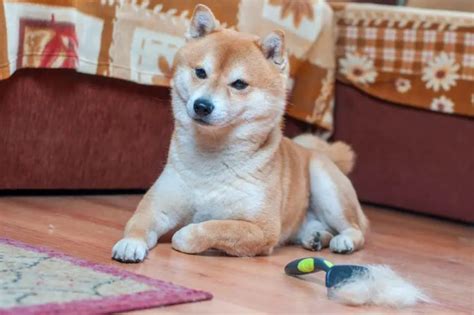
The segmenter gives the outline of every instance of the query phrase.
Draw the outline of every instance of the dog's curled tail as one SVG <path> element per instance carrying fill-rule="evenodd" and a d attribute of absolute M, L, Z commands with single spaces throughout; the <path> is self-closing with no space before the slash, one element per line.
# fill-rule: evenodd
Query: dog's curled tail
<path fill-rule="evenodd" d="M 352 149 L 349 145 L 343 142 L 339 141 L 333 143 L 329 143 L 318 137 L 314 135 L 310 134 L 304 134 L 293 138 L 293 141 L 302 146 L 309 149 L 318 151 L 323 153 L 327 155 L 338 167 L 345 175 L 349 174 L 353 169 L 355 162 L 356 155 Z"/>

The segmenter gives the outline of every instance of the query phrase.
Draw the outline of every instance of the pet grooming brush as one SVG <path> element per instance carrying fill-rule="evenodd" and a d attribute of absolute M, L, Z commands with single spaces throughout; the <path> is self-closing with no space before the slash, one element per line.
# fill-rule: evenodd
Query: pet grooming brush
<path fill-rule="evenodd" d="M 336 265 L 324 259 L 316 257 L 309 257 L 295 260 L 286 265 L 285 269 L 285 273 L 292 276 L 297 276 L 322 271 L 326 272 L 325 284 L 328 289 L 328 297 L 344 304 L 355 305 L 369 304 L 380 305 L 384 305 L 394 307 L 404 307 L 413 305 L 419 302 L 429 302 L 429 298 L 413 285 L 402 278 L 387 266 L 379 265 L 370 265 L 366 266 L 354 265 Z"/>

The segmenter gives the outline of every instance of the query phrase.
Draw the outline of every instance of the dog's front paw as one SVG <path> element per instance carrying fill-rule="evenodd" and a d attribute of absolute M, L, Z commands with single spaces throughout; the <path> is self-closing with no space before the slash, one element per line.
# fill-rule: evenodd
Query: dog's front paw
<path fill-rule="evenodd" d="M 185 253 L 191 254 L 195 254 L 200 253 L 208 249 L 207 245 L 203 239 L 203 238 L 199 236 L 199 228 L 198 224 L 190 224 L 178 230 L 173 236 L 172 239 L 172 247 L 176 250 Z"/>
<path fill-rule="evenodd" d="M 115 244 L 112 250 L 112 258 L 118 261 L 122 262 L 131 263 L 135 263 L 142 262 L 145 258 L 148 252 L 148 249 L 145 241 L 139 239 L 131 238 L 123 238 Z"/>
<path fill-rule="evenodd" d="M 341 234 L 336 236 L 330 241 L 330 250 L 333 252 L 343 254 L 348 254 L 353 252 L 355 248 L 354 243 L 352 239 L 346 235 Z"/>

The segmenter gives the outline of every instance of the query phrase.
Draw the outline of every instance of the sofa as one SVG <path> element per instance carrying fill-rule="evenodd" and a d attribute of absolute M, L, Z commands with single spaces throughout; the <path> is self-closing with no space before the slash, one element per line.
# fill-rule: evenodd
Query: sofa
<path fill-rule="evenodd" d="M 291 68 L 285 134 L 289 136 L 310 132 L 350 143 L 358 155 L 356 168 L 350 176 L 362 201 L 467 222 L 474 222 L 471 192 L 474 175 L 474 149 L 470 135 L 474 134 L 472 95 L 474 80 L 474 17 L 469 13 L 404 8 L 369 4 L 272 1 L 203 1 L 178 2 L 155 0 L 139 5 L 133 2 L 107 1 L 92 1 L 88 4 L 66 0 L 51 0 L 46 4 L 38 0 L 13 1 L 0 0 L 0 35 L 0 56 L 0 194 L 71 191 L 92 192 L 143 191 L 151 185 L 163 168 L 173 127 L 170 107 L 169 84 L 173 54 L 184 41 L 183 36 L 194 2 L 206 2 L 225 26 L 262 35 L 281 26 L 286 32 Z"/>
<path fill-rule="evenodd" d="M 32 191 L 84 190 L 105 192 L 142 191 L 148 188 L 160 173 L 166 160 L 168 146 L 173 127 L 168 88 L 141 85 L 121 80 L 87 75 L 68 70 L 25 69 L 16 72 L 11 78 L 0 82 L 0 190 L 5 194 Z M 352 145 L 358 157 L 356 166 L 351 178 L 362 201 L 474 223 L 471 192 L 474 175 L 474 149 L 469 135 L 474 134 L 474 122 L 468 118 L 444 115 L 396 105 L 372 97 L 353 87 L 338 83 L 336 89 L 335 133 L 334 140 L 343 140 Z M 292 136 L 313 130 L 312 125 L 287 117 L 285 127 L 285 135 Z"/>

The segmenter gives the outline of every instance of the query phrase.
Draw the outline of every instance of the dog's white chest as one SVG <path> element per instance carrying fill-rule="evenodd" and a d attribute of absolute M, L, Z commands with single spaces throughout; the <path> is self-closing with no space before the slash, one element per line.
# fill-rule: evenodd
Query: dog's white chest
<path fill-rule="evenodd" d="M 193 222 L 200 222 L 210 220 L 251 220 L 257 216 L 261 208 L 264 197 L 263 189 L 253 184 L 244 181 L 240 182 L 229 183 L 221 182 L 210 183 L 202 187 L 196 187 L 193 192 L 194 203 L 194 211 Z"/>

